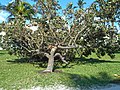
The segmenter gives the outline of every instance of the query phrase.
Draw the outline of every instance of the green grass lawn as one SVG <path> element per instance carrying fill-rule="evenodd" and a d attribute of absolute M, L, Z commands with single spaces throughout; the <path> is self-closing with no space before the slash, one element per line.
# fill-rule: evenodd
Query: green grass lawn
<path fill-rule="evenodd" d="M 61 84 L 63 84 L 67 86 L 77 87 L 78 86 L 88 88 L 92 86 L 95 86 L 100 85 L 98 86 L 106 85 L 110 83 L 115 83 L 120 84 L 118 81 L 120 81 L 120 79 L 119 77 L 115 77 L 114 74 L 120 75 L 120 53 L 116 53 L 116 57 L 115 59 L 111 59 L 107 56 L 105 56 L 99 60 L 98 59 L 94 54 L 85 59 L 76 59 L 77 62 L 76 63 L 72 63 L 65 68 L 59 66 L 58 70 L 62 70 L 62 72 L 58 73 L 57 72 L 44 74 L 43 73 L 39 73 L 39 71 L 43 70 L 46 68 L 35 66 L 32 64 L 24 62 L 15 62 L 19 60 L 19 58 L 13 55 L 12 56 L 8 54 L 7 55 L 7 51 L 0 51 L 0 88 L 3 88 L 9 90 L 14 90 L 12 89 L 18 90 L 22 88 L 29 88 L 35 86 L 42 86 L 51 85 L 56 83 Z"/>

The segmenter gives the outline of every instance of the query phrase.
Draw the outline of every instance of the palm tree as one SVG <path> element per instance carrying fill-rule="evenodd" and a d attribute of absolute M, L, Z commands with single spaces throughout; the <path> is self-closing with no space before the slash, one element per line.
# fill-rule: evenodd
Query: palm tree
<path fill-rule="evenodd" d="M 6 7 L 6 12 L 7 10 L 10 14 L 9 18 L 8 16 L 9 20 L 12 16 L 16 17 L 21 16 L 19 17 L 23 17 L 27 19 L 31 19 L 34 14 L 35 16 L 35 10 L 33 8 L 33 6 L 32 6 L 28 3 L 21 0 L 16 0 L 13 2 L 9 3 Z"/>

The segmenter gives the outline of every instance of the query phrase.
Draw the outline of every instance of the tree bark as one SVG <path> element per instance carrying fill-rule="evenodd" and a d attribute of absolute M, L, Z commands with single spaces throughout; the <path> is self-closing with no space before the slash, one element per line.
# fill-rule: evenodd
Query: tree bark
<path fill-rule="evenodd" d="M 52 72 L 53 70 L 54 60 L 54 56 L 50 55 L 48 59 L 48 65 L 46 69 L 47 70 L 42 71 L 45 72 Z"/>
<path fill-rule="evenodd" d="M 68 62 L 64 59 L 66 58 L 62 57 L 63 56 L 59 53 L 56 53 L 54 56 L 54 57 L 59 56 L 59 57 L 64 63 L 68 64 Z"/>
<path fill-rule="evenodd" d="M 46 69 L 47 70 L 42 71 L 45 72 L 53 72 L 54 62 L 54 54 L 57 48 L 58 47 L 53 47 L 51 50 L 50 54 L 46 53 L 45 54 L 48 59 L 48 65 Z"/>

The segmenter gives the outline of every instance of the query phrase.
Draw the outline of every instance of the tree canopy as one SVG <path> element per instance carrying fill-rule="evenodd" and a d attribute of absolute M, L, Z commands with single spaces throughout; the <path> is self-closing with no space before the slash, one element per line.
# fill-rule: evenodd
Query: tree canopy
<path fill-rule="evenodd" d="M 118 42 L 119 41 L 117 33 L 117 29 L 115 26 L 116 23 L 119 23 L 120 4 L 119 0 L 97 0 L 91 4 L 91 6 L 87 8 L 83 8 L 85 3 L 83 0 L 78 0 L 78 6 L 75 6 L 71 3 L 68 4 L 65 9 L 62 9 L 62 8 L 58 2 L 59 1 L 53 0 L 33 0 L 37 2 L 36 3 L 35 6 L 36 10 L 40 15 L 40 17 L 31 19 L 32 22 L 36 22 L 38 26 L 38 30 L 33 32 L 32 30 L 28 29 L 25 27 L 27 18 L 22 16 L 26 16 L 27 11 L 27 15 L 32 15 L 36 14 L 31 12 L 32 6 L 28 7 L 29 4 L 19 0 L 14 0 L 16 1 L 12 3 L 7 6 L 7 10 L 12 13 L 10 15 L 14 15 L 15 19 L 4 24 L 2 29 L 6 32 L 6 36 L 4 38 L 4 48 L 10 51 L 10 53 L 22 56 L 31 58 L 38 57 L 41 59 L 44 57 L 48 58 L 48 64 L 47 69 L 43 72 L 52 72 L 53 70 L 54 59 L 57 57 L 61 60 L 67 64 L 69 60 L 70 62 L 74 57 L 75 59 L 76 54 L 80 57 L 84 55 L 85 56 L 91 55 L 92 52 L 96 53 L 96 54 L 99 58 L 107 54 L 108 55 L 112 58 L 114 58 L 114 53 L 118 50 L 120 46 Z M 16 16 L 16 15 L 20 15 L 20 18 Z M 62 11 L 62 14 L 58 14 Z"/>

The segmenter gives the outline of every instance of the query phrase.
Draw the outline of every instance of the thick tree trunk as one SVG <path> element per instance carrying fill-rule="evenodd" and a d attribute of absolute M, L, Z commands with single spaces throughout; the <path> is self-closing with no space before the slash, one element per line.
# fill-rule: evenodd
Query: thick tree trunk
<path fill-rule="evenodd" d="M 53 47 L 51 50 L 50 54 L 47 53 L 45 54 L 48 59 L 48 65 L 46 69 L 47 70 L 42 71 L 45 72 L 52 72 L 53 71 L 54 63 L 54 54 L 57 48 L 58 47 Z"/>
<path fill-rule="evenodd" d="M 54 56 L 50 55 L 48 59 L 48 65 L 46 69 L 47 70 L 42 71 L 45 72 L 52 72 L 53 71 L 54 61 Z"/>
<path fill-rule="evenodd" d="M 60 53 L 56 53 L 55 55 L 55 52 L 57 48 L 58 47 L 53 46 L 55 47 L 52 47 L 50 54 L 46 53 L 45 54 L 48 59 L 48 65 L 46 69 L 47 70 L 42 71 L 47 73 L 48 72 L 53 72 L 54 64 L 54 58 L 57 56 L 59 56 L 62 61 L 67 64 L 69 63 L 63 59 L 65 58 L 63 57 L 62 56 Z"/>

